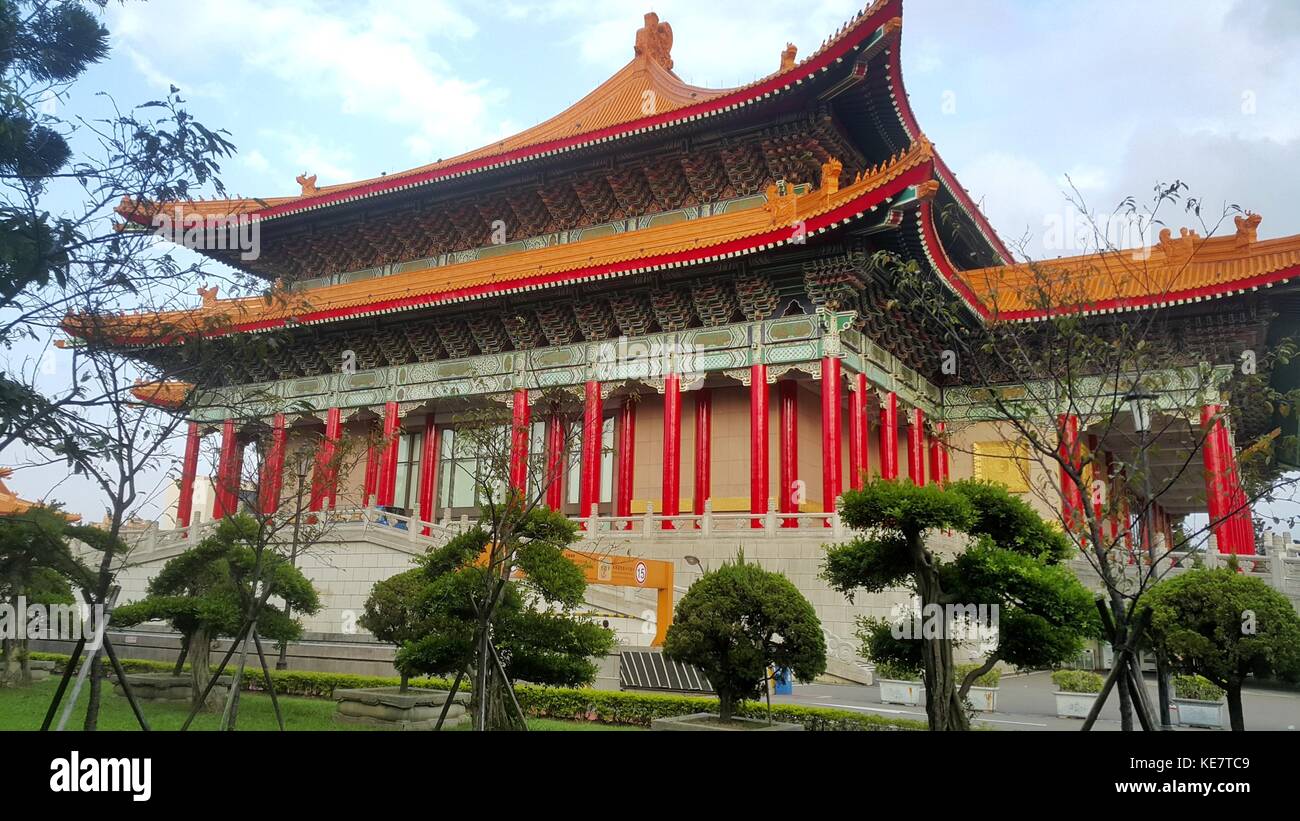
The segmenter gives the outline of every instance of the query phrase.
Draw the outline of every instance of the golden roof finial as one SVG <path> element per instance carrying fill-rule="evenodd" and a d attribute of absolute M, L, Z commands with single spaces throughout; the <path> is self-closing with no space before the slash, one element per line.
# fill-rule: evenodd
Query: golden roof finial
<path fill-rule="evenodd" d="M 1261 215 L 1248 211 L 1245 216 L 1238 215 L 1233 218 L 1236 226 L 1235 247 L 1239 248 L 1246 247 L 1257 241 L 1257 229 L 1262 219 Z"/>
<path fill-rule="evenodd" d="M 839 181 L 843 166 L 840 160 L 831 156 L 821 167 L 820 191 L 829 197 L 839 191 L 840 187 Z"/>
<path fill-rule="evenodd" d="M 214 285 L 206 288 L 201 287 L 197 289 L 197 293 L 201 298 L 203 307 L 214 305 L 217 301 L 218 287 Z"/>
<path fill-rule="evenodd" d="M 780 71 L 785 71 L 793 67 L 795 64 L 797 52 L 797 47 L 792 43 L 788 42 L 785 49 L 781 53 Z"/>
<path fill-rule="evenodd" d="M 296 181 L 301 187 L 300 197 L 312 196 L 319 192 L 316 185 L 317 175 L 314 174 L 309 176 L 304 172 L 296 177 Z"/>
<path fill-rule="evenodd" d="M 653 60 L 667 70 L 673 69 L 673 62 L 670 54 L 673 42 L 672 27 L 666 22 L 660 22 L 658 15 L 652 11 L 644 15 L 644 27 L 637 31 L 634 46 L 634 53 L 638 56 L 643 56 Z"/>

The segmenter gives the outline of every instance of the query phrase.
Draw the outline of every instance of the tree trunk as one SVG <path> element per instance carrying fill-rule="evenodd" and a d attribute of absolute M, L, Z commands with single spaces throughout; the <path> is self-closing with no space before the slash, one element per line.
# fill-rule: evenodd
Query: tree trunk
<path fill-rule="evenodd" d="M 409 675 L 403 672 L 400 676 L 400 684 L 399 693 L 403 694 L 407 693 L 409 686 Z"/>
<path fill-rule="evenodd" d="M 735 702 L 733 694 L 729 691 L 718 690 L 717 694 L 719 702 L 719 718 L 721 722 L 727 722 L 732 719 L 734 712 Z"/>
<path fill-rule="evenodd" d="M 6 638 L 0 641 L 0 655 L 3 659 L 3 668 L 0 668 L 0 687 L 16 685 L 20 677 L 21 673 L 16 655 L 16 640 Z"/>
<path fill-rule="evenodd" d="M 1230 682 L 1225 687 L 1229 712 L 1231 731 L 1244 731 L 1244 715 L 1240 682 Z"/>
<path fill-rule="evenodd" d="M 102 688 L 103 670 L 100 654 L 103 650 L 98 650 L 92 654 L 87 662 L 91 665 L 89 672 L 89 691 L 87 699 L 87 710 L 82 730 L 89 731 L 97 731 L 97 722 L 102 695 Z"/>
<path fill-rule="evenodd" d="M 963 703 L 958 694 L 951 642 L 946 623 L 939 638 L 921 638 L 922 646 L 927 715 L 930 731 L 964 731 L 970 729 L 969 720 Z M 920 534 L 909 534 L 914 561 L 917 590 L 921 600 L 923 615 L 928 604 L 943 606 L 943 596 L 938 574 L 933 557 L 925 547 Z"/>
<path fill-rule="evenodd" d="M 192 706 L 198 704 L 211 676 L 209 655 L 211 639 L 207 628 L 199 627 L 188 639 L 187 644 L 191 670 Z M 204 710 L 210 705 L 203 705 Z"/>
<path fill-rule="evenodd" d="M 18 659 L 20 669 L 19 678 L 19 683 L 23 686 L 31 685 L 32 681 L 30 659 L 30 653 L 26 639 L 19 639 L 16 644 L 16 652 Z"/>

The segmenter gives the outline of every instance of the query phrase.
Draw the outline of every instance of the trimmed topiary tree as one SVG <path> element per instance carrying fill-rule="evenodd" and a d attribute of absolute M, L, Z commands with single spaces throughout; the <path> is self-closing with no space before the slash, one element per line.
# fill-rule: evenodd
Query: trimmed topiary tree
<path fill-rule="evenodd" d="M 1271 676 L 1290 681 L 1300 680 L 1300 618 L 1287 598 L 1261 580 L 1239 574 L 1233 561 L 1228 568 L 1190 570 L 1157 583 L 1138 606 L 1152 612 L 1148 635 L 1157 652 L 1162 652 L 1175 670 L 1190 675 L 1199 675 L 1226 691 L 1232 731 L 1245 730 L 1241 690 L 1248 676 Z"/>
<path fill-rule="evenodd" d="M 417 567 L 374 584 L 357 624 L 373 634 L 377 640 L 402 648 L 409 642 L 419 640 L 433 631 L 434 626 L 425 616 L 425 596 L 430 592 L 430 582 L 423 568 Z M 412 670 L 408 667 L 410 658 L 400 657 L 394 662 L 401 678 L 400 693 L 407 693 Z"/>
<path fill-rule="evenodd" d="M 971 685 L 1001 662 L 1024 668 L 1053 667 L 1077 657 L 1085 639 L 1101 634 L 1093 597 L 1063 562 L 1074 551 L 1066 537 L 1003 487 L 988 482 L 964 481 L 918 487 L 906 480 L 878 480 L 845 494 L 842 512 L 845 523 L 865 533 L 850 543 L 829 548 L 823 577 L 851 600 L 858 589 L 873 593 L 908 585 L 920 596 L 923 620 L 944 613 L 939 630 L 901 630 L 902 625 L 879 619 L 860 619 L 858 635 L 867 658 L 905 668 L 921 667 L 927 694 L 926 707 L 931 730 L 969 730 L 964 701 Z M 970 637 L 953 638 L 947 610 L 971 612 L 982 606 L 997 625 L 956 625 L 963 632 L 996 627 L 996 644 L 977 666 L 958 673 L 952 649 Z M 972 544 L 955 556 L 937 556 L 926 544 L 927 533 L 943 528 L 973 536 Z"/>
<path fill-rule="evenodd" d="M 115 627 L 126 627 L 152 620 L 164 620 L 180 633 L 190 665 L 193 701 L 197 704 L 211 676 L 209 653 L 211 642 L 220 636 L 236 636 L 253 600 L 258 563 L 253 545 L 258 537 L 258 522 L 244 515 L 224 518 L 214 532 L 194 547 L 169 560 L 149 583 L 145 599 L 115 608 L 112 621 Z M 269 550 L 263 550 L 260 579 L 271 586 L 270 595 L 287 603 L 296 614 L 314 614 L 320 610 L 319 598 L 310 581 L 285 558 Z M 257 635 L 277 640 L 293 640 L 301 636 L 301 625 L 268 600 L 257 617 Z"/>
<path fill-rule="evenodd" d="M 404 675 L 451 675 L 481 673 L 472 677 L 487 685 L 470 690 L 475 730 L 517 728 L 517 718 L 507 706 L 515 681 L 570 687 L 590 685 L 598 671 L 592 658 L 607 654 L 614 645 L 614 633 L 577 613 L 587 585 L 584 573 L 564 552 L 577 538 L 577 525 L 559 513 L 541 507 L 522 512 L 516 505 L 497 510 L 508 522 L 494 521 L 496 533 L 509 534 L 510 544 L 493 546 L 489 531 L 478 525 L 423 556 L 419 570 L 428 586 L 413 614 L 420 636 L 407 641 L 398 652 L 395 664 Z"/>
<path fill-rule="evenodd" d="M 707 675 L 719 697 L 719 720 L 729 721 L 743 700 L 760 696 L 770 667 L 787 668 L 801 681 L 809 681 L 826 671 L 826 648 L 821 625 L 812 605 L 785 576 L 744 561 L 742 552 L 734 562 L 729 562 L 697 579 L 678 604 L 664 643 L 664 655 L 674 660 L 694 665 Z"/>

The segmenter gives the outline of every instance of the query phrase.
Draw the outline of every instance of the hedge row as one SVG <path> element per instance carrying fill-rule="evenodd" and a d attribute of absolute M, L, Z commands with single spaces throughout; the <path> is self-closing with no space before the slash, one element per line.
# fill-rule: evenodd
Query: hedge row
<path fill-rule="evenodd" d="M 369 676 L 326 672 L 282 670 L 271 669 L 270 675 L 277 694 L 330 699 L 336 689 L 366 688 L 394 686 L 401 684 L 398 677 Z M 175 666 L 172 662 L 135 659 L 121 659 L 122 667 L 129 673 L 144 673 L 171 672 Z M 242 688 L 251 691 L 262 691 L 266 690 L 262 672 L 258 666 L 248 666 L 245 670 Z M 451 681 L 437 678 L 416 678 L 409 682 L 411 687 L 446 690 L 451 688 Z M 31 659 L 55 661 L 61 670 L 70 657 L 65 654 L 32 652 Z M 101 659 L 107 671 L 109 665 L 108 659 Z M 184 668 L 187 672 L 190 668 L 187 663 Z M 227 673 L 233 668 L 228 664 Z M 462 689 L 467 689 L 463 682 Z"/>
<path fill-rule="evenodd" d="M 717 712 L 717 699 L 691 696 L 545 687 L 519 684 L 516 689 L 522 707 L 530 716 L 560 719 L 597 721 L 602 723 L 649 726 L 653 719 L 701 712 Z M 786 704 L 772 704 L 772 720 L 803 724 L 807 730 L 867 731 L 926 730 L 925 722 L 885 717 L 836 709 Z M 745 716 L 764 719 L 768 716 L 765 703 L 746 701 L 736 713 Z"/>
<path fill-rule="evenodd" d="M 515 688 L 521 705 L 531 717 L 594 721 L 611 724 L 649 726 L 654 719 L 699 712 L 716 712 L 718 701 L 712 698 L 679 695 L 559 688 L 520 684 Z M 771 709 L 773 720 L 802 724 L 808 730 L 867 731 L 925 730 L 925 722 L 827 708 L 775 703 Z M 398 686 L 401 680 L 396 677 L 366 676 L 324 672 L 273 670 L 269 672 L 277 694 L 331 699 L 336 689 Z M 123 668 L 130 672 L 169 672 L 175 668 L 173 663 L 148 660 L 122 659 Z M 260 669 L 246 668 L 243 686 L 248 691 L 263 691 L 265 686 Z M 409 681 L 412 687 L 446 690 L 451 688 L 451 681 L 437 678 L 420 678 Z M 767 706 L 760 702 L 747 702 L 736 712 L 740 715 L 763 719 L 767 717 Z M 32 653 L 32 658 L 54 661 L 61 666 L 70 659 L 66 654 Z M 468 690 L 467 682 L 462 682 L 462 690 Z"/>

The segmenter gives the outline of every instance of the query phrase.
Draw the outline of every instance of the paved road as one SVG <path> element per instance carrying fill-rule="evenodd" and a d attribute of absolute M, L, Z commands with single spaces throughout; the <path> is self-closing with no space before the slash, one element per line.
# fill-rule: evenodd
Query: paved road
<path fill-rule="evenodd" d="M 998 697 L 998 712 L 978 715 L 976 725 L 1003 730 L 1079 730 L 1082 720 L 1056 718 L 1055 713 L 1054 687 L 1047 672 L 1002 677 Z M 832 685 L 795 685 L 793 696 L 774 696 L 772 701 L 814 705 L 925 720 L 924 707 L 885 705 L 880 702 L 878 686 Z M 1248 688 L 1243 695 L 1246 726 L 1248 730 L 1300 730 L 1300 693 Z M 1118 698 L 1112 693 L 1096 725 L 1098 730 L 1120 730 Z M 1148 677 L 1146 683 L 1152 704 L 1157 703 L 1153 678 Z"/>

